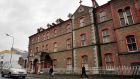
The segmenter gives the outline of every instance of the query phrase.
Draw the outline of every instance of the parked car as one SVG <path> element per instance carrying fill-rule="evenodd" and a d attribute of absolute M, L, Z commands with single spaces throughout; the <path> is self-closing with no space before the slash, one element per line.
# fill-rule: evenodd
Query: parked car
<path fill-rule="evenodd" d="M 7 62 L 5 63 L 4 63 L 2 67 L 1 76 L 4 77 L 6 75 L 8 75 L 8 77 L 20 77 L 25 78 L 27 75 L 27 71 L 23 68 L 17 63 L 13 63 Z"/>

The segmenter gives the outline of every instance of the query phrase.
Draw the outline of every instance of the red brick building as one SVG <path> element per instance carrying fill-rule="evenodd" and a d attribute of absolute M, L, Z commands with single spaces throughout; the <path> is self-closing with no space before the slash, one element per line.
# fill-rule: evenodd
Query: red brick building
<path fill-rule="evenodd" d="M 107 3 L 103 5 L 96 8 L 97 19 L 99 32 L 100 42 L 102 58 L 102 62 L 103 66 L 113 66 L 124 65 L 128 66 L 139 65 L 140 67 L 140 1 L 138 0 L 112 0 Z"/>
<path fill-rule="evenodd" d="M 92 14 L 93 9 L 92 7 L 84 6 L 85 5 L 80 5 L 73 15 L 70 16 L 70 19 L 69 19 L 65 21 L 58 19 L 56 23 L 51 25 L 50 26 L 49 24 L 47 29 L 40 28 L 37 33 L 29 37 L 29 69 L 36 73 L 37 73 L 46 68 L 48 68 L 52 65 L 56 71 L 63 73 L 69 73 L 72 71 L 79 73 L 83 65 L 85 66 L 87 70 L 90 70 L 94 68 L 98 68 L 98 62 L 97 49 L 96 42 L 94 25 L 93 21 L 93 12 Z"/>
<path fill-rule="evenodd" d="M 64 21 L 60 19 L 57 19 L 56 23 L 48 24 L 48 28 L 46 29 L 40 28 L 36 34 L 30 36 L 29 39 L 29 69 L 37 73 L 44 69 L 44 68 L 48 68 L 52 65 L 56 71 L 63 73 L 69 73 L 73 71 L 76 73 L 80 72 L 81 68 L 84 64 L 87 70 L 91 70 L 97 68 L 101 66 L 118 66 L 122 65 L 131 66 L 140 66 L 140 1 L 138 0 L 111 0 L 107 3 L 101 6 L 98 6 L 97 2 L 94 0 L 92 0 L 93 6 L 94 7 L 83 6 L 85 5 L 80 5 L 76 11 L 71 15 L 70 15 L 68 20 Z M 92 72 L 88 71 L 90 72 L 88 73 L 94 73 Z"/>

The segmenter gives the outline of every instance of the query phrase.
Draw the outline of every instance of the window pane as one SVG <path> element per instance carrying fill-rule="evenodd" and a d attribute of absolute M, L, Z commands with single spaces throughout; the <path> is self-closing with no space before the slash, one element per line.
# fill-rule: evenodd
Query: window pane
<path fill-rule="evenodd" d="M 84 18 L 80 19 L 80 27 L 83 27 L 84 25 Z"/>
<path fill-rule="evenodd" d="M 124 18 L 123 13 L 124 12 L 120 10 L 119 13 L 120 18 Z"/>
<path fill-rule="evenodd" d="M 87 56 L 83 56 L 82 58 L 82 62 L 83 64 L 87 64 L 88 60 Z"/>
<path fill-rule="evenodd" d="M 137 48 L 136 43 L 133 43 L 133 50 L 137 50 Z"/>
<path fill-rule="evenodd" d="M 127 16 L 129 24 L 133 24 L 132 16 L 128 16 L 128 18 Z"/>
<path fill-rule="evenodd" d="M 125 26 L 125 19 L 123 18 L 119 19 L 121 20 L 121 25 L 124 26 Z"/>
<path fill-rule="evenodd" d="M 128 44 L 129 51 L 133 51 L 132 45 L 130 44 Z"/>
<path fill-rule="evenodd" d="M 100 15 L 100 22 L 102 22 L 106 20 L 105 12 L 101 12 Z"/>

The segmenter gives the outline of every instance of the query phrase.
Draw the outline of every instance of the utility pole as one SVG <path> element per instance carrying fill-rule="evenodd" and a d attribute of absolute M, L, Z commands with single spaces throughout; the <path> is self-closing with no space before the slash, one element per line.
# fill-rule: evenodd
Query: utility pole
<path fill-rule="evenodd" d="M 14 42 L 14 37 L 8 34 L 5 35 L 8 36 L 12 38 L 12 42 L 11 53 L 10 62 L 11 64 L 12 57 L 12 53 Z"/>

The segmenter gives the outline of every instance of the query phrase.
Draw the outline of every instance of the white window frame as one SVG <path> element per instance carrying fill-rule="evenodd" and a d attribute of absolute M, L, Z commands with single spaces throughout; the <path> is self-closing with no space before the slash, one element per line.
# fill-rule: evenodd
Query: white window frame
<path fill-rule="evenodd" d="M 86 40 L 87 42 L 86 38 L 86 34 L 82 34 L 81 37 L 81 46 L 86 46 Z"/>
<path fill-rule="evenodd" d="M 134 38 L 134 42 L 128 43 L 128 41 L 127 41 L 127 48 L 128 48 L 128 52 L 135 52 L 138 51 L 138 46 L 137 46 L 137 43 L 134 35 L 131 35 L 126 37 L 126 40 L 128 40 L 128 37 L 131 37 L 132 38 L 133 37 Z M 134 43 L 136 44 L 136 50 L 134 50 L 134 47 L 133 50 L 130 50 L 128 45 L 131 45 L 132 48 Z M 131 40 L 132 41 L 132 39 Z M 130 38 L 129 38 L 130 39 Z"/>
<path fill-rule="evenodd" d="M 103 12 L 100 12 L 99 16 L 100 14 L 100 22 L 102 22 L 106 21 L 106 12 L 102 11 Z"/>
<path fill-rule="evenodd" d="M 81 18 L 79 22 L 80 22 L 80 27 L 84 27 L 85 25 L 85 19 L 83 18 Z"/>
<path fill-rule="evenodd" d="M 104 43 L 110 42 L 110 36 L 109 31 L 110 30 L 106 29 L 102 31 L 102 36 L 103 40 L 102 38 L 103 42 Z"/>

